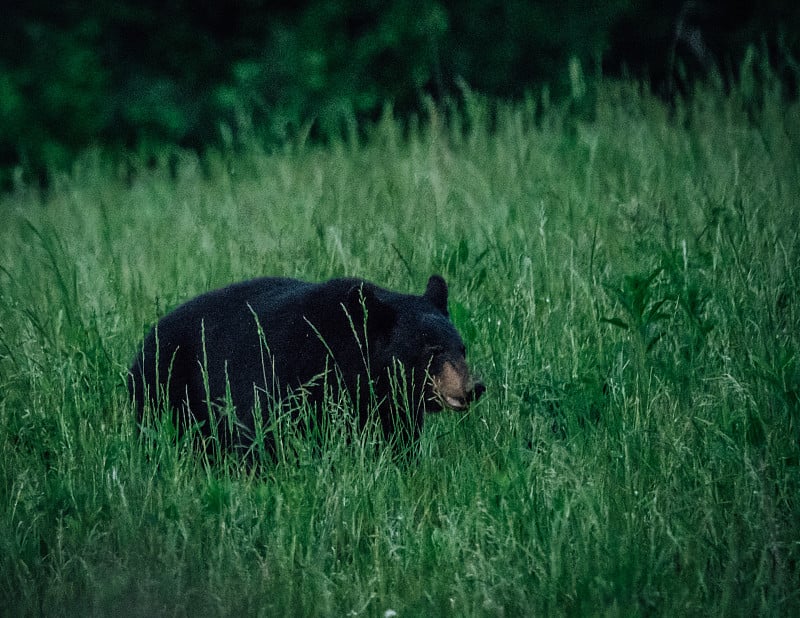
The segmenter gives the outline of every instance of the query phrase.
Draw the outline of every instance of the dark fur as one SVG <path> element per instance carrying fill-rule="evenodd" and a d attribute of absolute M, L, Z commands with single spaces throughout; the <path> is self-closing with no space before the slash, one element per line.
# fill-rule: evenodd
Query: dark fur
<path fill-rule="evenodd" d="M 138 422 L 143 423 L 147 400 L 156 411 L 161 403 L 166 403 L 180 432 L 197 421 L 203 436 L 218 435 L 223 447 L 250 447 L 256 434 L 253 410 L 260 410 L 265 428 L 278 404 L 294 394 L 303 392 L 321 420 L 326 387 L 334 399 L 343 394 L 338 386 L 343 384 L 364 428 L 374 410 L 387 440 L 417 440 L 423 425 L 424 413 L 440 410 L 444 406 L 464 409 L 485 390 L 482 384 L 473 379 L 465 363 L 463 342 L 450 320 L 447 308 L 447 285 L 440 276 L 432 276 L 422 296 L 399 294 L 358 279 L 336 279 L 321 283 L 308 283 L 286 278 L 262 278 L 239 283 L 195 297 L 162 318 L 146 337 L 129 373 L 128 387 L 136 408 Z M 235 428 L 218 413 L 229 397 L 236 411 Z M 400 392 L 390 384 L 403 375 Z M 411 406 L 395 406 L 398 396 Z M 267 449 L 275 447 L 267 437 Z"/>

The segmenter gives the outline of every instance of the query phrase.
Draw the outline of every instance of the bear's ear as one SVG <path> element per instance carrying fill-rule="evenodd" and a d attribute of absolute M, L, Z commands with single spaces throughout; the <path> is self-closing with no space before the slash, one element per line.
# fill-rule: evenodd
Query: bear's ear
<path fill-rule="evenodd" d="M 371 331 L 390 328 L 396 317 L 395 310 L 387 303 L 378 298 L 374 286 L 365 282 L 351 287 L 348 293 L 345 308 L 353 322 L 354 326 L 359 329 L 362 327 L 366 311 L 367 328 Z"/>
<path fill-rule="evenodd" d="M 447 306 L 448 294 L 448 289 L 446 281 L 439 275 L 432 275 L 428 281 L 424 296 L 428 300 L 447 317 L 449 317 Z"/>

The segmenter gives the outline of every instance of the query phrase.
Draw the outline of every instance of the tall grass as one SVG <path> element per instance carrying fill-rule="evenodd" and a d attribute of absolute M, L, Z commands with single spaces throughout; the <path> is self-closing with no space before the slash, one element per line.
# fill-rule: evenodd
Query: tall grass
<path fill-rule="evenodd" d="M 45 194 L 23 186 L 0 201 L 0 524 L 0 605 L 8 615 L 389 615 L 688 615 L 792 615 L 800 612 L 800 241 L 800 106 L 769 80 L 746 80 L 730 94 L 710 88 L 670 108 L 630 83 L 603 82 L 592 99 L 561 106 L 490 103 L 468 92 L 464 111 L 432 108 L 425 122 L 403 126 L 388 112 L 365 141 L 349 140 L 324 148 L 298 142 L 276 152 L 184 154 L 171 164 L 121 170 L 91 152 Z M 451 285 L 451 312 L 489 392 L 467 415 L 436 415 L 426 425 L 418 461 L 406 467 L 362 445 L 333 442 L 323 455 L 305 456 L 257 471 L 230 461 L 208 466 L 185 441 L 140 441 L 123 381 L 144 330 L 170 307 L 202 291 L 252 275 L 277 274 L 319 280 L 338 275 L 361 275 L 388 287 L 420 293 L 430 272 L 441 272 Z"/>

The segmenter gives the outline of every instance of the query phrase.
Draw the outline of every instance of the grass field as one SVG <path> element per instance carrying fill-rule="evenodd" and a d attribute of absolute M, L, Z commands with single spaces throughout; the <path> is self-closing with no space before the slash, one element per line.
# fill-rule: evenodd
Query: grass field
<path fill-rule="evenodd" d="M 691 102 L 669 108 L 634 84 L 605 82 L 591 103 L 491 105 L 469 92 L 464 113 L 432 109 L 425 121 L 405 128 L 389 114 L 360 142 L 350 140 L 324 147 L 297 142 L 276 153 L 249 147 L 236 154 L 180 155 L 170 164 L 122 169 L 90 152 L 45 194 L 26 187 L 0 197 L 0 613 L 11 615 L 516 616 L 799 615 L 800 600 L 800 103 L 783 99 L 773 83 L 745 81 L 730 93 L 701 88 Z M 315 280 L 354 274 L 402 291 L 420 293 L 431 272 L 444 274 L 451 288 L 451 314 L 489 391 L 467 415 L 438 415 L 426 425 L 419 460 L 405 467 L 358 444 L 333 443 L 323 456 L 305 456 L 255 472 L 232 462 L 208 466 L 182 444 L 139 441 L 123 380 L 145 329 L 169 308 L 202 291 L 255 275 L 276 274 Z"/>

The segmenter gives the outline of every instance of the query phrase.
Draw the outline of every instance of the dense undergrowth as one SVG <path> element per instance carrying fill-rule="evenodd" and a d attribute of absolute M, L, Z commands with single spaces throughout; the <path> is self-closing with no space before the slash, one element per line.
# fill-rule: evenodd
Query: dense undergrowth
<path fill-rule="evenodd" d="M 769 83 L 744 82 L 728 94 L 711 87 L 672 107 L 650 97 L 637 84 L 607 82 L 578 110 L 532 102 L 505 105 L 469 95 L 463 113 L 433 108 L 424 124 L 405 126 L 387 113 L 363 141 L 345 140 L 326 148 L 296 143 L 274 153 L 252 147 L 238 154 L 181 155 L 169 165 L 121 169 L 88 152 L 69 176 L 57 178 L 46 193 L 22 186 L 0 200 L 0 494 L 0 606 L 18 615 L 390 615 L 699 615 L 792 615 L 800 611 L 800 347 L 800 106 Z M 124 384 L 127 367 L 146 328 L 167 309 L 201 291 L 253 275 L 278 274 L 315 280 L 355 274 L 395 289 L 419 293 L 431 272 L 443 273 L 451 285 L 451 313 L 489 390 L 468 415 L 439 415 L 429 420 L 415 465 L 402 465 L 359 444 L 333 443 L 324 451 L 255 470 L 231 461 L 208 466 L 183 443 L 139 441 Z"/>

